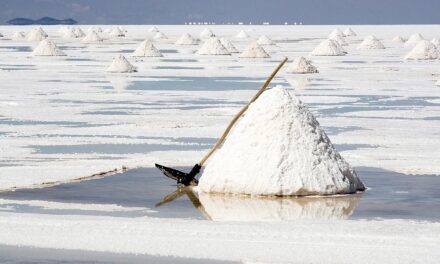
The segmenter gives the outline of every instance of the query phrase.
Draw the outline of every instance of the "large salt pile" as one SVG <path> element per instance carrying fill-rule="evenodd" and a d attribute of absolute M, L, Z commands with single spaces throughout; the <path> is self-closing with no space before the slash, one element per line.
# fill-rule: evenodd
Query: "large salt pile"
<path fill-rule="evenodd" d="M 412 35 L 411 35 L 409 39 L 406 41 L 405 46 L 406 47 L 411 47 L 415 45 L 421 41 L 422 40 L 424 40 L 424 38 L 421 34 L 417 33 Z"/>
<path fill-rule="evenodd" d="M 158 40 L 164 40 L 169 38 L 165 35 L 165 34 L 161 32 L 157 32 L 153 37 L 153 39 Z"/>
<path fill-rule="evenodd" d="M 159 30 L 156 26 L 152 26 L 149 30 L 151 32 L 159 32 Z"/>
<path fill-rule="evenodd" d="M 241 58 L 270 58 L 270 56 L 264 49 L 264 48 L 256 43 L 252 43 L 244 49 L 244 51 L 238 56 Z"/>
<path fill-rule="evenodd" d="M 66 56 L 66 54 L 59 49 L 53 42 L 47 39 L 43 39 L 34 50 L 32 53 L 32 55 L 37 56 Z"/>
<path fill-rule="evenodd" d="M 399 43 L 404 43 L 405 41 L 405 39 L 399 35 L 395 36 L 392 40 L 392 42 Z"/>
<path fill-rule="evenodd" d="M 82 42 L 87 43 L 95 43 L 102 42 L 103 40 L 98 34 L 98 33 L 93 30 L 92 29 L 82 40 Z"/>
<path fill-rule="evenodd" d="M 341 45 L 335 41 L 330 39 L 329 39 L 322 41 L 311 53 L 312 55 L 319 56 L 343 56 L 347 53 Z"/>
<path fill-rule="evenodd" d="M 433 43 L 438 49 L 440 46 L 440 40 L 436 38 L 433 38 L 431 41 L 432 45 Z"/>
<path fill-rule="evenodd" d="M 150 41 L 146 40 L 144 41 L 143 41 L 133 53 L 133 56 L 138 57 L 163 57 L 163 55 L 161 53 Z"/>
<path fill-rule="evenodd" d="M 40 41 L 48 37 L 48 36 L 44 30 L 40 27 L 36 27 L 38 28 L 34 28 L 28 33 L 27 38 L 28 41 Z"/>
<path fill-rule="evenodd" d="M 212 37 L 205 41 L 205 42 L 202 46 L 197 52 L 198 55 L 230 55 L 230 53 L 221 43 L 219 39 L 215 37 Z"/>
<path fill-rule="evenodd" d="M 184 33 L 178 38 L 175 44 L 178 45 L 196 45 L 198 44 L 198 40 L 194 38 L 188 33 Z"/>
<path fill-rule="evenodd" d="M 357 34 L 350 28 L 346 28 L 343 33 L 344 35 L 344 36 L 348 37 L 353 36 L 357 36 Z"/>
<path fill-rule="evenodd" d="M 199 34 L 199 37 L 203 39 L 207 39 L 215 36 L 215 35 L 210 29 L 206 28 Z"/>
<path fill-rule="evenodd" d="M 26 37 L 24 32 L 22 32 L 16 31 L 11 37 L 12 40 L 24 40 Z"/>
<path fill-rule="evenodd" d="M 111 64 L 107 69 L 108 72 L 117 73 L 127 73 L 136 72 L 137 70 L 137 68 L 130 63 L 123 55 L 118 55 L 118 56 L 114 58 Z"/>
<path fill-rule="evenodd" d="M 289 66 L 286 71 L 288 73 L 306 74 L 309 73 L 318 73 L 318 72 L 317 68 L 313 65 L 312 65 L 311 61 L 308 60 L 301 56 L 295 59 L 292 65 Z"/>
<path fill-rule="evenodd" d="M 220 41 L 223 46 L 231 53 L 239 53 L 238 49 L 232 44 L 232 42 L 225 38 L 220 38 Z"/>
<path fill-rule="evenodd" d="M 237 32 L 236 38 L 241 39 L 246 39 L 250 37 L 249 35 L 246 31 L 242 30 L 238 33 Z"/>
<path fill-rule="evenodd" d="M 125 37 L 125 33 L 118 27 L 115 27 L 108 33 L 110 37 Z"/>
<path fill-rule="evenodd" d="M 374 36 L 373 35 L 369 35 L 361 42 L 357 48 L 360 49 L 385 49 L 384 45 L 381 42 L 381 41 Z"/>
<path fill-rule="evenodd" d="M 440 57 L 439 51 L 435 45 L 430 42 L 426 40 L 421 40 L 405 57 L 406 60 L 425 60 L 436 59 Z"/>
<path fill-rule="evenodd" d="M 208 161 L 199 183 L 199 191 L 213 193 L 232 193 L 254 195 L 296 195 L 300 196 L 309 195 L 324 195 L 347 194 L 365 190 L 364 185 L 351 167 L 336 150 L 314 116 L 300 100 L 290 95 L 286 89 L 280 88 L 274 88 L 263 93 L 249 108 L 233 129 L 222 146 Z"/>
<path fill-rule="evenodd" d="M 260 45 L 275 45 L 275 42 L 270 39 L 270 38 L 265 35 L 262 35 L 258 38 L 257 43 Z"/>

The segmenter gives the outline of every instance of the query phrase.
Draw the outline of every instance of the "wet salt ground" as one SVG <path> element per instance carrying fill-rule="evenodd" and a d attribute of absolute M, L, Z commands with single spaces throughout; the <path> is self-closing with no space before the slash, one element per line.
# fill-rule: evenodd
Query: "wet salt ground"
<path fill-rule="evenodd" d="M 107 212 L 88 210 L 81 210 L 57 208 L 47 208 L 43 206 L 16 204 L 12 201 L 0 204 L 0 211 L 5 210 L 17 213 L 23 213 L 97 215 L 105 215 L 119 217 L 132 217 L 147 216 L 163 218 L 177 218 L 227 220 L 291 220 L 307 218 L 322 219 L 371 219 L 375 218 L 394 219 L 412 219 L 434 221 L 440 221 L 440 192 L 440 178 L 433 176 L 412 176 L 371 168 L 359 167 L 357 172 L 369 189 L 362 194 L 337 197 L 311 198 L 306 197 L 298 198 L 280 198 L 262 199 L 244 197 L 240 198 L 223 196 L 206 196 L 198 197 L 196 193 L 188 189 L 182 189 L 178 191 L 176 184 L 170 179 L 165 177 L 156 168 L 144 168 L 134 169 L 115 175 L 99 179 L 63 184 L 55 186 L 37 189 L 23 189 L 0 193 L 0 198 L 11 200 L 38 200 L 65 203 L 104 204 L 116 204 L 125 207 L 144 207 L 152 210 Z M 175 197 L 162 205 L 156 207 L 166 196 Z"/>

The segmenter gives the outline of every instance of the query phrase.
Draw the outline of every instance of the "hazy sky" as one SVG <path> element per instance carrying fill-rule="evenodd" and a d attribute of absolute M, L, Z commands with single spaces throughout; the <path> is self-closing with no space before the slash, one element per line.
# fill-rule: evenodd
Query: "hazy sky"
<path fill-rule="evenodd" d="M 268 21 L 274 24 L 301 22 L 305 24 L 440 24 L 440 0 L 0 0 L 0 23 L 4 23 L 8 20 L 16 17 L 39 18 L 43 16 L 51 16 L 57 18 L 73 18 L 84 24 L 180 24 L 191 21 L 213 21 L 218 23 L 229 22 L 248 22 L 259 23 Z"/>

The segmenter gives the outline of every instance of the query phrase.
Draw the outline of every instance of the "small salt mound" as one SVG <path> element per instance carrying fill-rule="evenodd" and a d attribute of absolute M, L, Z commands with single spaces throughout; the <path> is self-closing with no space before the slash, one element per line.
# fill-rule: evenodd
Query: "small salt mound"
<path fill-rule="evenodd" d="M 80 29 L 82 28 L 75 28 L 74 31 L 77 38 L 81 38 L 85 37 L 85 33 Z"/>
<path fill-rule="evenodd" d="M 212 37 L 205 41 L 205 42 L 202 46 L 197 52 L 198 55 L 231 55 L 229 51 L 227 50 L 225 46 L 222 45 L 219 39 L 215 37 Z"/>
<path fill-rule="evenodd" d="M 312 55 L 317 56 L 343 56 L 347 54 L 347 53 L 340 44 L 335 41 L 330 39 L 329 39 L 322 41 L 311 53 Z"/>
<path fill-rule="evenodd" d="M 215 36 L 215 35 L 210 29 L 206 28 L 199 34 L 199 37 L 203 39 L 207 39 Z"/>
<path fill-rule="evenodd" d="M 239 52 L 236 47 L 232 44 L 232 42 L 225 38 L 220 38 L 220 41 L 223 46 L 231 53 L 239 53 Z"/>
<path fill-rule="evenodd" d="M 127 73 L 136 72 L 137 70 L 137 68 L 130 63 L 123 55 L 118 55 L 118 56 L 114 58 L 111 64 L 107 69 L 107 72 L 118 73 Z"/>
<path fill-rule="evenodd" d="M 335 36 L 344 37 L 344 33 L 339 29 L 338 28 L 334 29 L 329 35 L 328 38 L 337 37 Z"/>
<path fill-rule="evenodd" d="M 37 56 L 66 56 L 66 54 L 59 49 L 53 42 L 47 39 L 43 39 L 34 50 L 32 53 L 32 55 Z"/>
<path fill-rule="evenodd" d="M 95 31 L 97 33 L 102 33 L 103 31 L 101 27 L 97 26 L 91 26 L 93 27 L 89 27 L 87 30 L 87 33 L 92 33 L 90 32 Z"/>
<path fill-rule="evenodd" d="M 333 35 L 335 36 L 330 36 L 329 39 L 336 41 L 339 45 L 344 46 L 348 46 L 348 44 L 345 40 L 344 37 L 342 37 L 338 35 Z"/>
<path fill-rule="evenodd" d="M 36 27 L 38 28 L 34 28 L 28 33 L 27 38 L 28 41 L 41 41 L 46 38 L 48 37 L 48 36 L 44 30 L 40 27 Z"/>
<path fill-rule="evenodd" d="M 93 43 L 102 42 L 103 40 L 98 34 L 98 33 L 92 30 L 82 39 L 82 42 L 87 43 Z"/>
<path fill-rule="evenodd" d="M 257 43 L 260 45 L 275 45 L 275 42 L 270 39 L 270 38 L 265 35 L 262 35 L 258 38 Z"/>
<path fill-rule="evenodd" d="M 361 42 L 357 48 L 360 49 L 385 49 L 384 45 L 382 44 L 380 40 L 378 40 L 375 36 L 371 35 L 369 36 L 368 36 Z"/>
<path fill-rule="evenodd" d="M 248 33 L 246 31 L 242 30 L 236 35 L 236 38 L 242 39 L 246 39 L 250 37 Z"/>
<path fill-rule="evenodd" d="M 435 45 L 430 42 L 426 40 L 421 40 L 405 57 L 406 60 L 426 60 L 435 59 L 439 58 L 439 52 Z"/>
<path fill-rule="evenodd" d="M 161 32 L 157 32 L 153 37 L 153 39 L 157 40 L 161 40 L 168 39 L 168 38 L 165 34 Z"/>
<path fill-rule="evenodd" d="M 73 28 L 70 28 L 66 29 L 66 30 L 63 36 L 64 39 L 73 39 L 77 38 L 77 36 L 74 29 Z"/>
<path fill-rule="evenodd" d="M 437 82 L 435 84 L 438 86 L 440 86 L 440 80 L 437 80 Z"/>
<path fill-rule="evenodd" d="M 286 89 L 280 88 L 275 88 L 265 92 L 253 103 L 249 107 L 247 111 L 231 132 L 220 149 L 209 159 L 200 180 L 198 188 L 200 192 L 215 193 L 230 193 L 254 195 L 301 195 L 324 195 L 347 194 L 365 190 L 364 185 L 351 167 L 336 150 L 314 116 L 300 100 L 290 95 Z"/>
<path fill-rule="evenodd" d="M 241 58 L 270 58 L 270 56 L 264 49 L 264 48 L 256 43 L 252 43 L 254 44 L 251 44 L 247 47 L 245 49 L 239 56 Z"/>
<path fill-rule="evenodd" d="M 406 41 L 405 46 L 406 47 L 411 47 L 415 45 L 421 41 L 422 40 L 424 40 L 424 38 L 421 34 L 417 33 L 412 35 L 411 35 L 409 39 Z"/>
<path fill-rule="evenodd" d="M 395 36 L 392 40 L 392 42 L 399 43 L 404 43 L 405 41 L 405 39 L 399 35 Z"/>
<path fill-rule="evenodd" d="M 26 38 L 25 34 L 24 32 L 20 32 L 18 31 L 14 33 L 11 37 L 12 40 L 22 40 Z"/>
<path fill-rule="evenodd" d="M 133 56 L 138 57 L 163 57 L 163 56 L 160 52 L 150 41 L 146 40 L 144 41 L 143 41 L 133 53 Z"/>
<path fill-rule="evenodd" d="M 436 38 L 433 38 L 431 41 L 432 45 L 433 43 L 438 49 L 440 46 L 440 40 Z"/>
<path fill-rule="evenodd" d="M 159 32 L 159 30 L 156 26 L 152 26 L 149 30 L 151 32 Z"/>
<path fill-rule="evenodd" d="M 109 33 L 109 36 L 112 37 L 125 37 L 125 33 L 118 27 L 114 27 Z"/>
<path fill-rule="evenodd" d="M 353 36 L 357 36 L 357 34 L 350 28 L 346 28 L 348 29 L 345 29 L 343 33 L 344 35 L 344 36 L 348 37 Z"/>
<path fill-rule="evenodd" d="M 198 44 L 198 40 L 194 38 L 188 33 L 183 33 L 176 42 L 175 44 L 178 45 L 196 45 Z"/>
<path fill-rule="evenodd" d="M 310 73 L 318 73 L 318 72 L 317 68 L 313 65 L 312 65 L 311 61 L 308 60 L 301 56 L 295 59 L 292 65 L 287 68 L 286 72 L 289 73 L 305 74 Z"/>
<path fill-rule="evenodd" d="M 5 36 L 1 33 L 0 32 L 0 37 L 4 37 Z"/>

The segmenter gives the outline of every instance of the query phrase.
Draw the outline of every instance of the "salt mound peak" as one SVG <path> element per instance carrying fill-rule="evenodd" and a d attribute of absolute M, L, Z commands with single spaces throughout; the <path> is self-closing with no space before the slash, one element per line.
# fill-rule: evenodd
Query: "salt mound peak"
<path fill-rule="evenodd" d="M 246 47 L 243 52 L 238 56 L 241 58 L 270 58 L 270 56 L 265 50 L 262 46 L 259 45 L 255 42 Z"/>
<path fill-rule="evenodd" d="M 423 60 L 438 59 L 440 55 L 439 51 L 435 45 L 430 42 L 426 40 L 421 40 L 405 57 L 406 60 Z"/>
<path fill-rule="evenodd" d="M 338 35 L 332 35 L 334 36 L 330 36 L 329 39 L 331 39 L 337 42 L 339 45 L 344 46 L 348 46 L 348 44 L 345 39 L 345 38 Z"/>
<path fill-rule="evenodd" d="M 238 33 L 237 32 L 236 38 L 243 39 L 249 38 L 250 37 L 248 33 L 246 31 L 242 30 Z"/>
<path fill-rule="evenodd" d="M 207 39 L 215 36 L 215 35 L 210 29 L 206 28 L 199 34 L 199 37 L 203 39 Z"/>
<path fill-rule="evenodd" d="M 133 53 L 133 56 L 138 57 L 163 57 L 163 56 L 159 50 L 149 41 L 148 40 L 144 40 Z"/>
<path fill-rule="evenodd" d="M 365 187 L 352 168 L 336 150 L 330 140 L 313 115 L 302 102 L 285 89 L 276 87 L 263 93 L 255 102 L 250 105 L 247 111 L 232 130 L 222 146 L 209 160 L 200 179 L 198 188 L 200 192 L 215 193 L 233 193 L 237 194 L 291 196 L 347 194 L 365 190 Z"/>
<path fill-rule="evenodd" d="M 77 36 L 74 29 L 72 28 L 67 28 L 63 36 L 64 39 L 73 39 L 77 38 Z"/>
<path fill-rule="evenodd" d="M 343 56 L 347 53 L 339 43 L 335 41 L 330 39 L 327 39 L 323 41 L 311 52 L 312 55 L 317 56 Z"/>
<path fill-rule="evenodd" d="M 16 31 L 11 37 L 12 40 L 22 40 L 26 38 L 25 33 L 23 32 Z"/>
<path fill-rule="evenodd" d="M 318 73 L 318 72 L 317 68 L 313 65 L 312 65 L 311 61 L 301 56 L 297 58 L 296 58 L 292 64 L 287 68 L 286 72 L 289 73 L 305 74 L 310 73 Z"/>
<path fill-rule="evenodd" d="M 344 37 L 344 33 L 338 28 L 334 29 L 329 35 L 328 38 L 332 38 L 337 36 L 342 37 Z"/>
<path fill-rule="evenodd" d="M 161 32 L 157 32 L 153 37 L 153 39 L 157 40 L 161 40 L 168 39 L 168 38 L 165 34 Z"/>
<path fill-rule="evenodd" d="M 378 39 L 373 35 L 369 35 L 359 44 L 358 49 L 385 49 L 385 47 L 379 39 Z"/>
<path fill-rule="evenodd" d="M 432 45 L 433 43 L 438 49 L 440 46 L 440 40 L 436 38 L 433 38 L 431 41 Z"/>
<path fill-rule="evenodd" d="M 226 47 L 221 44 L 220 40 L 216 37 L 212 37 L 207 40 L 206 40 L 202 46 L 197 52 L 198 55 L 231 55 L 229 51 L 226 48 Z"/>
<path fill-rule="evenodd" d="M 238 49 L 232 44 L 232 42 L 225 38 L 220 38 L 220 41 L 223 46 L 231 53 L 239 53 Z"/>
<path fill-rule="evenodd" d="M 74 32 L 77 38 L 81 38 L 85 37 L 85 34 L 81 28 L 77 27 L 78 28 L 74 28 Z"/>
<path fill-rule="evenodd" d="M 184 33 L 178 38 L 175 44 L 178 45 L 196 45 L 198 44 L 198 40 L 192 37 L 191 34 L 187 33 Z"/>
<path fill-rule="evenodd" d="M 409 47 L 413 46 L 418 43 L 422 40 L 424 40 L 424 38 L 421 34 L 418 33 L 411 35 L 407 41 L 406 40 L 405 47 Z"/>
<path fill-rule="evenodd" d="M 344 36 L 348 37 L 353 36 L 357 36 L 357 34 L 350 28 L 346 28 L 343 33 L 344 35 Z"/>
<path fill-rule="evenodd" d="M 37 28 L 34 28 L 28 33 L 27 38 L 28 41 L 41 41 L 48 37 L 47 33 L 40 27 L 35 27 Z"/>
<path fill-rule="evenodd" d="M 137 68 L 130 63 L 123 55 L 118 55 L 118 56 L 114 58 L 111 64 L 107 69 L 106 71 L 108 72 L 117 73 L 127 73 L 136 72 L 137 70 Z"/>
<path fill-rule="evenodd" d="M 396 35 L 392 40 L 392 42 L 399 43 L 404 43 L 405 41 L 405 40 L 402 36 L 398 35 Z"/>
<path fill-rule="evenodd" d="M 149 30 L 149 32 L 159 32 L 159 30 L 156 26 L 152 26 Z"/>
<path fill-rule="evenodd" d="M 125 37 L 125 33 L 118 27 L 114 27 L 109 33 L 109 36 L 112 37 Z"/>
<path fill-rule="evenodd" d="M 59 49 L 53 42 L 47 39 L 43 39 L 34 50 L 32 53 L 32 55 L 37 56 L 66 56 L 66 54 Z"/>
<path fill-rule="evenodd" d="M 258 38 L 257 43 L 260 45 L 275 45 L 275 42 L 267 36 L 266 35 L 262 35 Z"/>
<path fill-rule="evenodd" d="M 102 42 L 103 40 L 98 34 L 98 33 L 93 30 L 92 29 L 82 40 L 82 42 L 87 43 L 93 43 Z"/>

